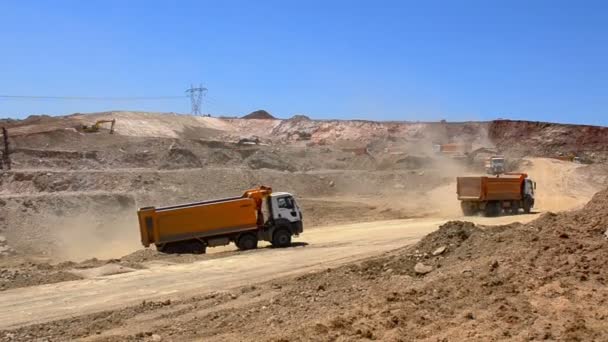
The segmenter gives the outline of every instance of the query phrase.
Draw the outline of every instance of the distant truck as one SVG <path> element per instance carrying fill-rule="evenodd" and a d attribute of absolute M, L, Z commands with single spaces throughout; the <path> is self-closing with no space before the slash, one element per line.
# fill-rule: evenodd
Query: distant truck
<path fill-rule="evenodd" d="M 463 158 L 471 152 L 472 148 L 472 144 L 468 143 L 449 143 L 447 144 L 433 144 L 433 150 L 435 154 L 441 155 L 453 158 Z"/>
<path fill-rule="evenodd" d="M 525 213 L 529 213 L 534 205 L 536 183 L 532 180 L 524 173 L 508 173 L 501 176 L 493 177 L 484 176 L 474 177 L 457 177 L 457 192 L 458 198 L 461 202 L 461 207 L 464 215 L 474 215 L 481 212 L 488 216 L 498 216 L 503 212 L 513 214 L 518 214 L 521 208 Z"/>
<path fill-rule="evenodd" d="M 205 253 L 207 247 L 227 245 L 233 241 L 240 250 L 256 249 L 260 240 L 271 242 L 274 247 L 286 247 L 291 245 L 292 236 L 303 233 L 302 213 L 293 196 L 284 192 L 273 193 L 270 187 L 261 186 L 255 189 L 248 190 L 241 196 L 163 207 L 146 207 L 138 210 L 141 241 L 146 248 L 154 244 L 159 251 L 167 253 Z M 266 212 L 268 218 L 264 218 Z"/>

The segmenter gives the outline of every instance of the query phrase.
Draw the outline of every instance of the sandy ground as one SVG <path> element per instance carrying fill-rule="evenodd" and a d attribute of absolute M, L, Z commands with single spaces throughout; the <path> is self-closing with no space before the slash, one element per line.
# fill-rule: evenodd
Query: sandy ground
<path fill-rule="evenodd" d="M 178 265 L 148 264 L 149 269 L 96 278 L 3 291 L 0 295 L 0 328 L 7 328 L 65 318 L 74 315 L 75 310 L 81 315 L 134 304 L 145 300 L 174 299 L 187 294 L 202 294 L 213 291 L 224 290 L 288 275 L 334 266 L 410 244 L 436 229 L 443 221 L 428 219 L 414 219 L 398 221 L 386 221 L 329 227 L 308 231 L 296 242 L 303 246 L 284 249 L 266 248 L 229 257 Z M 493 219 L 483 218 L 474 218 L 475 222 L 496 224 L 532 220 L 536 215 L 520 215 Z"/>

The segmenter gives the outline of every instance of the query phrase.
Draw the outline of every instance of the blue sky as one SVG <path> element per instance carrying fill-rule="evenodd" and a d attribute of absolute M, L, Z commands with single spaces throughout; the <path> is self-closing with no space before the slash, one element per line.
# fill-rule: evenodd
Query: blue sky
<path fill-rule="evenodd" d="M 315 118 L 394 120 L 483 120 L 504 118 L 608 125 L 608 3 L 600 1 L 206 1 L 26 1 L 0 0 L 0 95 L 93 96 L 156 96 L 181 95 L 191 83 L 202 83 L 209 89 L 203 110 L 212 114 L 241 115 L 262 108 L 282 118 L 301 112 Z M 124 109 L 157 111 L 190 112 L 189 100 L 105 101 L 17 100 L 0 98 L 0 117 L 22 117 L 32 114 L 62 114 Z"/>

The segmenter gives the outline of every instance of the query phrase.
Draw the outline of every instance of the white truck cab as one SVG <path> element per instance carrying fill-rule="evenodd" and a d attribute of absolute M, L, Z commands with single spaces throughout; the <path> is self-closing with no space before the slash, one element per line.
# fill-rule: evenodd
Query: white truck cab
<path fill-rule="evenodd" d="M 277 192 L 270 195 L 271 200 L 270 202 L 272 207 L 271 211 L 275 220 L 282 219 L 286 219 L 291 223 L 301 221 L 301 211 L 297 204 L 295 199 L 290 193 L 284 192 Z"/>
<path fill-rule="evenodd" d="M 268 241 L 273 241 L 273 245 L 282 246 L 291 244 L 291 235 L 297 236 L 303 232 L 302 212 L 292 194 L 285 192 L 274 192 L 268 197 L 267 204 L 267 208 L 269 212 L 268 219 L 265 224 L 265 228 L 262 236 Z M 276 232 L 281 232 L 278 236 Z"/>
<path fill-rule="evenodd" d="M 535 196 L 536 182 L 528 178 L 524 180 L 523 191 L 523 196 L 524 210 L 526 213 L 530 212 L 530 208 L 534 207 L 535 200 Z"/>
<path fill-rule="evenodd" d="M 534 199 L 534 190 L 536 187 L 536 182 L 530 179 L 525 179 L 524 182 L 524 190 L 523 192 L 524 196 L 528 196 Z"/>

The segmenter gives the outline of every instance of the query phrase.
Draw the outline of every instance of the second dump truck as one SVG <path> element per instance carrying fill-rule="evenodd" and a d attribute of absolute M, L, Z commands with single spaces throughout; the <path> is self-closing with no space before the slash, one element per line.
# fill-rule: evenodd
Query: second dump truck
<path fill-rule="evenodd" d="M 146 247 L 154 244 L 159 251 L 169 253 L 205 253 L 207 247 L 226 245 L 233 241 L 240 250 L 256 249 L 259 241 L 270 241 L 274 247 L 285 247 L 291 244 L 292 236 L 303 233 L 302 214 L 292 194 L 282 192 L 273 193 L 270 187 L 262 186 L 258 188 L 245 191 L 242 196 L 163 207 L 147 207 L 137 210 L 142 244 Z"/>
<path fill-rule="evenodd" d="M 534 194 L 536 186 L 535 182 L 528 178 L 527 174 L 523 173 L 508 173 L 503 175 L 494 177 L 483 176 L 475 177 L 457 177 L 457 190 L 458 198 L 461 202 L 461 207 L 464 215 L 474 215 L 481 212 L 488 216 L 498 216 L 503 212 L 513 214 L 517 214 L 521 208 L 525 213 L 529 213 L 534 204 Z"/>

